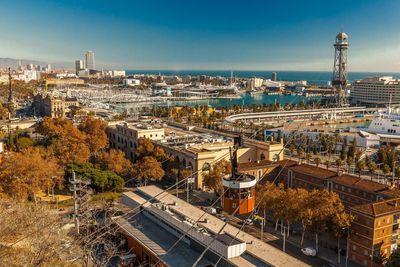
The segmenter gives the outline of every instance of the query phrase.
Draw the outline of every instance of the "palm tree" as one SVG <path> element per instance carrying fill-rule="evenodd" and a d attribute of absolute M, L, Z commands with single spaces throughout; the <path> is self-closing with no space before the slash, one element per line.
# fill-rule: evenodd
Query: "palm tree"
<path fill-rule="evenodd" d="M 365 161 L 361 160 L 357 162 L 357 168 L 359 172 L 359 177 L 361 177 L 361 175 L 366 166 L 365 165 Z"/>
<path fill-rule="evenodd" d="M 372 181 L 373 175 L 374 174 L 375 174 L 376 169 L 377 171 L 377 167 L 376 163 L 375 163 L 371 161 L 370 161 L 367 166 L 370 173 L 371 179 Z"/>
<path fill-rule="evenodd" d="M 337 169 L 337 173 L 341 172 L 340 171 L 340 167 L 341 167 L 343 163 L 341 159 L 338 158 L 335 163 L 336 163 Z"/>
<path fill-rule="evenodd" d="M 331 164 L 330 160 L 327 160 L 325 161 L 326 169 L 329 169 L 331 165 Z"/>
<path fill-rule="evenodd" d="M 321 158 L 317 157 L 315 158 L 314 159 L 314 163 L 316 164 L 317 168 L 321 162 Z"/>
<path fill-rule="evenodd" d="M 306 157 L 306 160 L 308 164 L 312 158 L 312 155 L 309 153 L 307 153 L 305 157 Z"/>

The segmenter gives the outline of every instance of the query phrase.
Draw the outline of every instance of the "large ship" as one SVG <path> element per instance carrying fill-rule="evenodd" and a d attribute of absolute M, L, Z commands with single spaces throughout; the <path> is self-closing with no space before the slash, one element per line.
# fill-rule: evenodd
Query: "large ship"
<path fill-rule="evenodd" d="M 367 130 L 369 132 L 374 133 L 382 137 L 393 138 L 399 138 L 400 140 L 400 112 L 398 109 L 394 110 L 392 110 L 390 106 L 386 111 L 376 113 L 375 117 L 372 121 Z"/>

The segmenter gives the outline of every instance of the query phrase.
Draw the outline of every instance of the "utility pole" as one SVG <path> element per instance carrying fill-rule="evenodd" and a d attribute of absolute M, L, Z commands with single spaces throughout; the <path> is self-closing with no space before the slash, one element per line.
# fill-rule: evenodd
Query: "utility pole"
<path fill-rule="evenodd" d="M 74 222 L 76 230 L 76 234 L 79 235 L 80 233 L 80 222 L 79 218 L 85 215 L 81 213 L 83 204 L 89 200 L 91 191 L 87 186 L 90 185 L 90 182 L 85 180 L 79 179 L 76 178 L 76 174 L 74 171 L 72 174 L 72 179 L 68 180 L 72 185 L 69 190 L 73 192 L 74 208 Z"/>
<path fill-rule="evenodd" d="M 73 186 L 73 190 L 74 208 L 74 220 L 76 232 L 77 235 L 79 235 L 79 227 L 78 210 L 78 205 L 77 190 L 77 186 L 76 175 L 74 171 L 72 174 L 72 181 L 71 181 Z"/>

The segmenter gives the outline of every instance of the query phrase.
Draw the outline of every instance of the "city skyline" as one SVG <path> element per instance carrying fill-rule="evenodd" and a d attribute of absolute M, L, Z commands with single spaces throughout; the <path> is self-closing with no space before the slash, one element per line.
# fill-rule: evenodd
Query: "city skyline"
<path fill-rule="evenodd" d="M 53 62 L 68 62 L 72 69 L 76 59 L 81 58 L 84 51 L 93 50 L 96 54 L 96 67 L 101 68 L 113 68 L 145 70 L 157 69 L 168 70 L 304 70 L 331 71 L 333 64 L 333 45 L 336 34 L 342 30 L 349 34 L 349 71 L 365 71 L 400 72 L 400 35 L 396 27 L 400 21 L 395 12 L 400 7 L 400 3 L 392 1 L 382 1 L 378 4 L 374 1 L 351 2 L 337 1 L 328 6 L 318 1 L 309 1 L 302 3 L 287 0 L 283 3 L 254 1 L 243 3 L 236 1 L 212 3 L 207 1 L 200 3 L 177 1 L 168 2 L 156 1 L 149 3 L 130 1 L 117 1 L 112 4 L 104 1 L 57 1 L 57 3 L 49 1 L 21 1 L 17 3 L 5 2 L 0 29 L 6 37 L 0 43 L 0 57 L 6 57 Z M 38 20 L 37 14 L 43 14 Z"/>

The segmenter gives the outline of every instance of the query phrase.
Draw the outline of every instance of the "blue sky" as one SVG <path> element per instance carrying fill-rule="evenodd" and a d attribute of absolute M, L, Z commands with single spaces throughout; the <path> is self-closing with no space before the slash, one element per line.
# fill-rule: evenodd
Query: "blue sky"
<path fill-rule="evenodd" d="M 162 0 L 122 1 L 84 0 L 24 1 L 3 1 L 0 11 L 0 57 L 20 58 L 53 62 L 71 62 L 82 57 L 86 50 L 94 50 L 97 66 L 105 68 L 195 70 L 331 70 L 333 63 L 333 44 L 335 36 L 341 29 L 350 35 L 349 66 L 350 71 L 387 71 L 400 72 L 400 1 L 350 0 L 267 1 L 207 0 Z"/>

